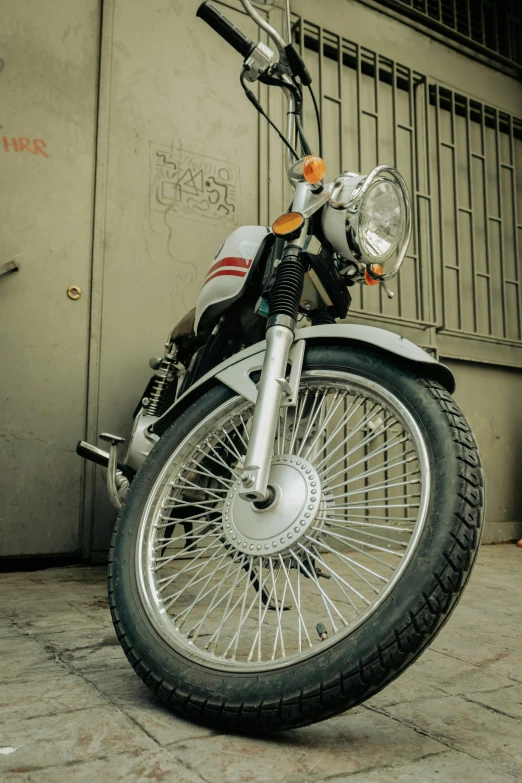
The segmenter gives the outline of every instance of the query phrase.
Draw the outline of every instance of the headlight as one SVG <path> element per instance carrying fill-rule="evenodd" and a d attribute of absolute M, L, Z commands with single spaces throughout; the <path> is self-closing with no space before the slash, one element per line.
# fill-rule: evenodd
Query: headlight
<path fill-rule="evenodd" d="M 411 235 L 411 209 L 408 191 L 404 180 L 397 170 L 389 166 L 379 166 L 366 176 L 349 173 L 342 175 L 334 184 L 328 204 L 323 210 L 323 229 L 325 236 L 338 254 L 345 258 L 367 264 L 382 264 L 396 254 L 396 260 L 392 269 L 384 273 L 381 279 L 389 279 L 397 273 L 404 259 Z"/>

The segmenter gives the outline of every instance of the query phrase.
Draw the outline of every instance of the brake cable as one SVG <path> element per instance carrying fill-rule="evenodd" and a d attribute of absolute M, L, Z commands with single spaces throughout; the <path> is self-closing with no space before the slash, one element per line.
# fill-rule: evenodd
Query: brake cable
<path fill-rule="evenodd" d="M 248 99 L 256 109 L 267 121 L 276 132 L 295 158 L 297 161 L 299 158 L 298 154 L 279 129 L 265 112 L 262 106 L 252 91 L 245 85 L 245 77 L 246 69 L 244 68 L 241 73 L 240 77 L 240 81 L 246 96 Z"/>
<path fill-rule="evenodd" d="M 301 144 L 302 155 L 307 156 L 312 154 L 311 148 L 309 146 L 305 136 L 302 124 L 301 116 L 296 112 L 296 125 L 300 140 Z"/>
<path fill-rule="evenodd" d="M 317 102 L 314 92 L 312 88 L 311 84 L 307 84 L 312 100 L 316 116 L 317 125 L 318 133 L 319 153 L 319 157 L 323 158 L 323 153 L 322 126 L 319 108 Z"/>

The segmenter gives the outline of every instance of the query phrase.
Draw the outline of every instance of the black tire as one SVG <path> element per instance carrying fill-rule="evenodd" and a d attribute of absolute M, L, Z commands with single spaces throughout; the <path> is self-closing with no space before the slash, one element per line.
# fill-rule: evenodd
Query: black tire
<path fill-rule="evenodd" d="M 319 345 L 308 349 L 304 367 L 348 370 L 375 380 L 392 390 L 412 413 L 426 436 L 433 483 L 427 519 L 415 553 L 389 598 L 351 634 L 327 650 L 287 668 L 250 675 L 213 669 L 184 657 L 167 645 L 150 625 L 140 601 L 133 567 L 138 524 L 151 488 L 172 448 L 211 410 L 233 394 L 229 389 L 218 385 L 202 396 L 165 434 L 153 450 L 134 481 L 115 528 L 109 558 L 109 599 L 115 630 L 130 663 L 147 686 L 178 713 L 221 730 L 259 731 L 292 728 L 324 719 L 360 704 L 394 680 L 420 655 L 443 626 L 458 601 L 468 579 L 479 545 L 484 503 L 483 474 L 476 443 L 468 423 L 450 394 L 438 383 L 418 376 L 414 367 L 378 351 L 346 345 Z"/>

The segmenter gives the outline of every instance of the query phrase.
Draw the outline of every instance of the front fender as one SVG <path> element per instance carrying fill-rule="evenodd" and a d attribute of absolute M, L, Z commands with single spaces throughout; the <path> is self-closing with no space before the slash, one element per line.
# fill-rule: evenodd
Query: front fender
<path fill-rule="evenodd" d="M 294 342 L 304 340 L 311 344 L 345 341 L 351 343 L 370 344 L 389 354 L 395 355 L 406 361 L 419 366 L 419 370 L 427 377 L 435 379 L 451 393 L 455 391 L 455 381 L 452 372 L 432 356 L 412 342 L 390 331 L 370 326 L 347 324 L 332 324 L 327 325 L 303 328 L 296 331 Z M 223 383 L 248 400 L 255 403 L 257 396 L 257 388 L 251 377 L 252 373 L 262 368 L 266 344 L 264 340 L 236 354 L 215 367 L 179 397 L 175 402 L 155 423 L 152 428 L 154 433 L 161 436 L 172 423 L 199 397 L 211 386 L 217 382 Z"/>

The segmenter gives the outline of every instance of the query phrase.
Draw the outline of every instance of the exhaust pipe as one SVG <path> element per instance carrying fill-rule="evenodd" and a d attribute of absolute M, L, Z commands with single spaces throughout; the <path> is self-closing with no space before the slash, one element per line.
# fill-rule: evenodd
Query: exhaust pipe
<path fill-rule="evenodd" d="M 79 456 L 103 467 L 108 468 L 109 458 L 109 453 L 84 441 L 79 441 L 76 448 L 76 452 Z M 117 469 L 131 482 L 135 475 L 135 471 L 125 464 L 118 461 L 117 465 Z"/>

